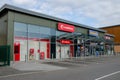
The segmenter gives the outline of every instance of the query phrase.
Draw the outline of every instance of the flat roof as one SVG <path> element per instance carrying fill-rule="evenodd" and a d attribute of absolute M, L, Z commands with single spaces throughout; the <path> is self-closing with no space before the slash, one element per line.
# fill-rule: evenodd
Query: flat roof
<path fill-rule="evenodd" d="M 0 10 L 0 14 L 2 14 L 2 12 L 10 10 L 11 11 L 13 11 L 25 14 L 35 16 L 44 18 L 49 19 L 56 21 L 57 21 L 61 22 L 66 23 L 80 27 L 82 27 L 90 29 L 101 32 L 105 32 L 107 31 L 103 30 L 89 26 L 78 23 L 66 20 L 59 18 L 48 15 L 36 12 L 25 9 L 14 6 L 7 4 L 6 4 L 2 6 Z"/>
<path fill-rule="evenodd" d="M 114 37 L 115 37 L 115 35 L 106 33 L 105 35 L 107 36 Z"/>
<path fill-rule="evenodd" d="M 108 28 L 115 27 L 119 27 L 120 25 L 120 24 L 116 25 L 113 25 L 109 26 L 101 27 L 98 29 Z"/>

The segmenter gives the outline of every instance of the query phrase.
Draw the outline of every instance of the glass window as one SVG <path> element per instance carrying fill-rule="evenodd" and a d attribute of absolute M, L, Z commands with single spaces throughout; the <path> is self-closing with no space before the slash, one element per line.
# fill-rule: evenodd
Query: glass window
<path fill-rule="evenodd" d="M 50 35 L 50 28 L 44 27 L 40 27 L 40 32 L 41 34 L 45 34 Z"/>
<path fill-rule="evenodd" d="M 40 38 L 40 27 L 35 25 L 28 25 L 28 37 L 31 38 Z"/>
<path fill-rule="evenodd" d="M 65 32 L 55 31 L 58 33 L 55 35 L 59 36 L 67 33 Z"/>
<path fill-rule="evenodd" d="M 20 51 L 19 49 L 18 51 L 18 47 L 14 46 L 14 53 L 17 53 L 19 51 L 20 57 L 20 61 L 25 61 L 25 57 L 27 54 L 27 24 L 22 23 L 18 22 L 14 22 L 14 43 L 19 42 L 20 44 Z M 15 57 L 17 57 L 16 55 Z"/>
<path fill-rule="evenodd" d="M 28 25 L 28 32 L 33 33 L 40 33 L 40 26 L 32 25 Z"/>
<path fill-rule="evenodd" d="M 14 34 L 15 36 L 20 37 L 27 37 L 27 32 L 25 32 L 15 31 Z"/>
<path fill-rule="evenodd" d="M 27 31 L 27 24 L 16 22 L 14 24 L 14 31 L 28 32 Z"/>
<path fill-rule="evenodd" d="M 40 38 L 40 34 L 38 33 L 28 33 L 28 37 L 31 38 Z"/>
<path fill-rule="evenodd" d="M 16 22 L 14 24 L 14 35 L 18 37 L 27 37 L 27 24 Z"/>
<path fill-rule="evenodd" d="M 50 38 L 50 36 L 45 34 L 40 34 L 40 38 L 47 38 L 45 39 Z"/>
<path fill-rule="evenodd" d="M 51 36 L 56 36 L 56 30 L 51 28 Z"/>
<path fill-rule="evenodd" d="M 61 38 L 67 36 L 65 35 L 69 33 L 64 32 L 56 31 L 56 34 L 57 38 Z"/>

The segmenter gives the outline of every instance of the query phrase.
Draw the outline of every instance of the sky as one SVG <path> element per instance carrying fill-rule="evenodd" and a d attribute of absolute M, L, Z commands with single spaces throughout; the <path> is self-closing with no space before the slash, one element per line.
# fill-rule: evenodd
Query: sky
<path fill-rule="evenodd" d="M 8 4 L 12 5 L 26 9 L 38 12 L 49 15 L 60 18 L 74 22 L 75 22 L 86 25 L 97 28 L 108 26 L 116 25 L 120 25 L 120 0 L 1 0 L 0 2 L 0 6 L 1 8 L 4 4 Z"/>

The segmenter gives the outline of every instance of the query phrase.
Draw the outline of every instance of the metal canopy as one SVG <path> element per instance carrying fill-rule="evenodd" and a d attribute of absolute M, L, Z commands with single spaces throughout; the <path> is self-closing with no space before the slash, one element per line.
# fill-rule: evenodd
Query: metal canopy
<path fill-rule="evenodd" d="M 58 39 L 76 39 L 80 37 L 82 37 L 82 33 L 73 33 L 69 34 L 71 33 L 65 33 L 67 34 L 63 34 L 58 37 Z"/>

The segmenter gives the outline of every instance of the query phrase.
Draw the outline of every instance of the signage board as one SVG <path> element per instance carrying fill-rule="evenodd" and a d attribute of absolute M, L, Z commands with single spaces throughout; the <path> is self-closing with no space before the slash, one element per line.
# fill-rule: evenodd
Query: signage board
<path fill-rule="evenodd" d="M 60 40 L 60 43 L 63 44 L 71 44 L 73 42 L 70 40 Z"/>
<path fill-rule="evenodd" d="M 68 32 L 74 32 L 75 31 L 75 27 L 72 25 L 67 24 L 59 22 L 58 25 L 58 30 Z"/>
<path fill-rule="evenodd" d="M 89 30 L 89 35 L 94 36 L 98 37 L 96 36 L 98 36 L 98 32 L 93 30 Z"/>

